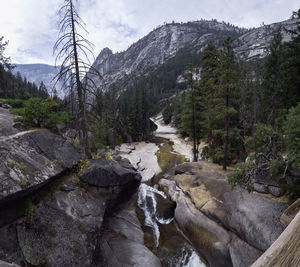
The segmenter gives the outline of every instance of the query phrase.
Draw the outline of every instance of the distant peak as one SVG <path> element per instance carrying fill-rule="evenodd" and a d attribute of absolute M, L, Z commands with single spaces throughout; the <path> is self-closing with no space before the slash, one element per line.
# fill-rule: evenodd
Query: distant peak
<path fill-rule="evenodd" d="M 105 47 L 105 49 L 104 47 L 100 53 L 100 55 L 108 55 L 113 54 L 112 50 L 107 47 Z"/>

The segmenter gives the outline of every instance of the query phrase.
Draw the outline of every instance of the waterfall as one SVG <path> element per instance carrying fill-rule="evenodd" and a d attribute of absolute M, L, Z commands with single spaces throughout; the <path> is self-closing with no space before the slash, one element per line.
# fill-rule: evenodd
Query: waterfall
<path fill-rule="evenodd" d="M 159 194 L 161 196 L 166 200 L 166 196 L 163 192 L 149 186 L 143 183 L 142 183 L 139 188 L 138 197 L 138 204 L 139 208 L 143 210 L 145 215 L 145 225 L 151 227 L 153 230 L 153 232 L 155 240 L 156 247 L 158 247 L 159 243 L 160 234 L 159 229 L 159 227 L 157 223 L 158 222 L 162 224 L 166 224 L 170 223 L 173 219 L 173 218 L 169 219 L 157 218 L 156 216 L 157 202 L 155 196 L 155 194 Z"/>

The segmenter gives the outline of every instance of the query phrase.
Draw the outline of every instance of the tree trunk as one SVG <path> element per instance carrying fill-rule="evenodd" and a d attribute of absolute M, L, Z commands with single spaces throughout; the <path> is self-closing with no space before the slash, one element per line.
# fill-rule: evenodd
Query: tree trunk
<path fill-rule="evenodd" d="M 87 127 L 84 109 L 85 109 L 84 104 L 84 98 L 82 85 L 80 80 L 79 65 L 78 61 L 77 44 L 75 36 L 75 29 L 73 13 L 73 9 L 72 0 L 70 1 L 72 28 L 72 36 L 74 53 L 76 81 L 78 95 L 79 107 L 79 118 L 82 132 L 83 136 L 83 143 L 85 155 L 87 158 L 91 158 L 91 153 L 90 155 L 88 143 Z"/>
<path fill-rule="evenodd" d="M 227 87 L 226 104 L 226 109 L 225 126 L 225 141 L 224 152 L 223 169 L 226 170 L 227 168 L 227 162 L 228 146 L 228 138 L 229 122 L 228 110 L 229 104 L 228 89 Z"/>

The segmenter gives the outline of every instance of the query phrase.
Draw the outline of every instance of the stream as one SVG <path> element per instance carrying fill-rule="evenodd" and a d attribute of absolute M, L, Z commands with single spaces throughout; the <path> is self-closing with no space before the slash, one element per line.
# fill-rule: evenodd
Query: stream
<path fill-rule="evenodd" d="M 139 188 L 138 194 L 137 213 L 144 232 L 144 244 L 160 259 L 162 266 L 191 267 L 199 267 L 206 266 L 205 261 L 192 246 L 189 241 L 181 231 L 174 220 L 172 212 L 174 208 L 174 203 L 168 199 L 164 192 L 159 190 L 157 184 L 161 178 L 166 178 L 171 175 L 171 170 L 177 165 L 192 159 L 192 146 L 176 135 L 176 129 L 168 125 L 164 125 L 161 114 L 151 119 L 158 126 L 152 139 L 148 142 L 142 142 L 127 144 L 123 144 L 116 149 L 120 152 L 121 156 L 128 159 L 138 170 L 142 176 L 142 182 Z"/>

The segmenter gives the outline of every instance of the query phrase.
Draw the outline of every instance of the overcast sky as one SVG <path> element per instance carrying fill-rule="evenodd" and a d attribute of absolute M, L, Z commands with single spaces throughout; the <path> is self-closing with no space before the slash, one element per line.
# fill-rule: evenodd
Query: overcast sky
<path fill-rule="evenodd" d="M 87 30 L 91 33 L 86 38 L 95 44 L 94 53 L 96 57 L 105 46 L 111 48 L 114 52 L 126 50 L 131 44 L 145 35 L 157 26 L 167 22 L 182 22 L 214 18 L 220 21 L 225 21 L 242 27 L 257 27 L 263 23 L 268 24 L 288 19 L 294 11 L 300 8 L 299 0 L 79 0 L 80 5 L 79 12 L 82 18 L 86 23 Z M 64 0 L 0 0 L 0 35 L 10 42 L 5 55 L 10 56 L 13 63 L 41 63 L 54 64 L 54 58 L 52 54 L 52 49 L 58 35 L 57 23 L 58 19 L 57 12 Z"/>

